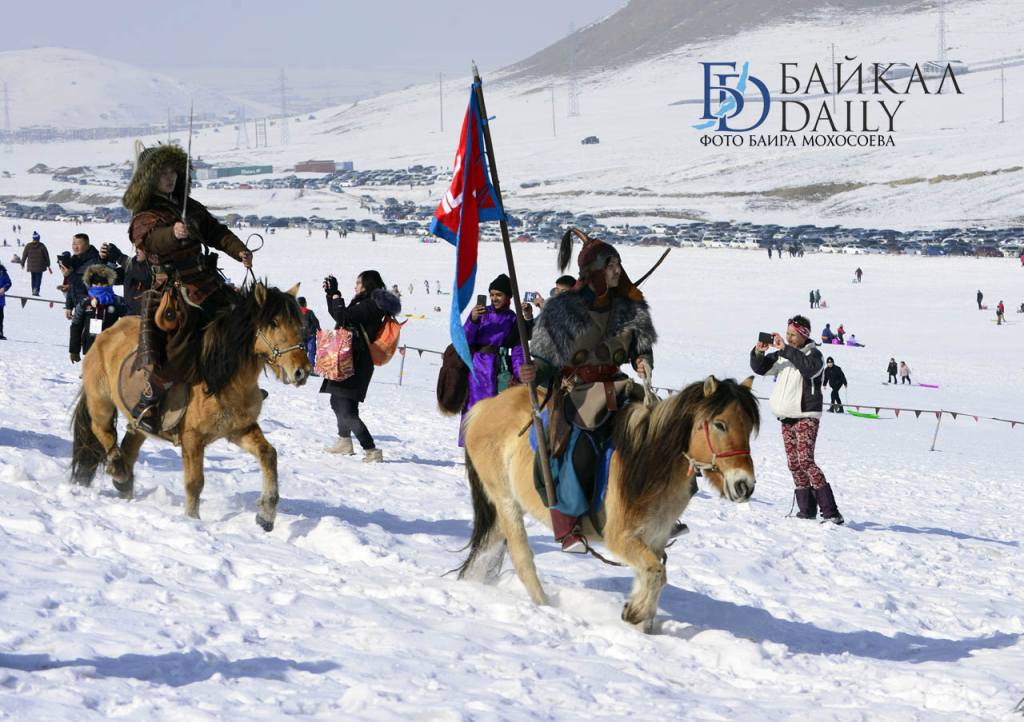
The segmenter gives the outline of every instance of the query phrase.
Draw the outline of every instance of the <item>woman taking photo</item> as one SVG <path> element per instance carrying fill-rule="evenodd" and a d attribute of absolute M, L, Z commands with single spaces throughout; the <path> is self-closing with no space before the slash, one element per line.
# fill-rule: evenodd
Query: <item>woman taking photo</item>
<path fill-rule="evenodd" d="M 401 312 L 401 304 L 398 298 L 386 289 L 379 273 L 369 269 L 357 277 L 352 300 L 347 306 L 339 290 L 336 278 L 332 274 L 323 281 L 329 312 L 336 322 L 335 329 L 345 329 L 352 333 L 353 375 L 342 381 L 323 380 L 320 392 L 330 394 L 331 409 L 335 411 L 339 438 L 335 445 L 326 449 L 328 453 L 350 455 L 354 453 L 352 438 L 353 433 L 365 453 L 363 461 L 370 463 L 383 461 L 381 450 L 376 447 L 373 439 L 359 415 L 359 404 L 364 401 L 374 369 L 367 342 L 375 338 L 386 315 L 395 315 Z"/>

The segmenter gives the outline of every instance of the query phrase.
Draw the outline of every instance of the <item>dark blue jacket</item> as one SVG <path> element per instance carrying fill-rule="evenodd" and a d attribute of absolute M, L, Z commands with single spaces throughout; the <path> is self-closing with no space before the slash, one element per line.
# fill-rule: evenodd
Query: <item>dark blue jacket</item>
<path fill-rule="evenodd" d="M 71 255 L 71 272 L 64 278 L 68 288 L 65 293 L 66 301 L 65 305 L 66 309 L 74 309 L 80 301 L 88 297 L 88 289 L 83 282 L 83 274 L 90 265 L 102 263 L 98 251 L 94 246 L 90 246 L 89 250 L 81 256 Z"/>
<path fill-rule="evenodd" d="M 12 284 L 10 277 L 4 268 L 0 266 L 0 289 L 4 289 L 4 294 L 0 294 L 0 309 L 6 306 L 6 292 L 11 288 Z"/>
<path fill-rule="evenodd" d="M 96 307 L 91 304 L 92 299 L 88 296 L 78 303 L 72 315 L 69 348 L 69 352 L 75 354 L 80 353 L 87 353 L 95 338 L 95 334 L 91 333 L 90 322 L 94 319 L 101 319 L 101 330 L 106 330 L 124 316 L 132 315 L 132 310 L 122 297 L 114 295 L 114 303 Z"/>

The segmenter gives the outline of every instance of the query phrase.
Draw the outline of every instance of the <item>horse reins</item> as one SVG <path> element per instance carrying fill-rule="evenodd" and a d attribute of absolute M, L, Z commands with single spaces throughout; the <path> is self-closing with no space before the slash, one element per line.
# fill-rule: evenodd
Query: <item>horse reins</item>
<path fill-rule="evenodd" d="M 721 473 L 721 471 L 717 464 L 717 458 L 721 458 L 742 455 L 750 455 L 750 449 L 737 450 L 721 453 L 717 453 L 714 449 L 710 437 L 709 424 L 706 420 L 703 425 L 705 430 L 705 434 L 708 447 L 712 454 L 710 463 L 706 462 L 702 462 L 690 457 L 687 453 L 683 452 L 683 456 L 688 460 L 691 471 L 694 469 L 698 469 L 702 471 L 709 471 Z"/>

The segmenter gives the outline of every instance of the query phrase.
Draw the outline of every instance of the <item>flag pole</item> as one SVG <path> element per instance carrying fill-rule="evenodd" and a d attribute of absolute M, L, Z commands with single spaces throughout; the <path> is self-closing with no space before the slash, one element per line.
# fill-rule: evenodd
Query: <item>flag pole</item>
<path fill-rule="evenodd" d="M 492 184 L 502 211 L 500 226 L 506 258 L 517 322 L 517 327 L 525 364 L 533 364 L 530 351 L 510 240 L 502 195 L 490 131 L 482 87 L 482 82 L 475 62 L 472 62 L 472 71 L 474 88 L 481 115 L 482 127 Z M 534 428 L 536 432 L 538 454 L 540 455 L 542 474 L 549 508 L 553 508 L 557 502 L 550 465 L 547 440 L 545 439 L 536 382 L 527 384 L 531 403 Z"/>

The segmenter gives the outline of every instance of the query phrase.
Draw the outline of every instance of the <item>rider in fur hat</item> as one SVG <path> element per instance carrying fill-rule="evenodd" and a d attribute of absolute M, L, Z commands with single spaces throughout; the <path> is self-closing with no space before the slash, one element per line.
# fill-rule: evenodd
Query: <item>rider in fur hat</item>
<path fill-rule="evenodd" d="M 619 369 L 627 360 L 643 379 L 649 379 L 653 366 L 653 346 L 658 339 L 647 304 L 622 267 L 616 248 L 573 228 L 563 236 L 559 257 L 560 268 L 564 271 L 570 259 L 573 233 L 585 243 L 577 258 L 579 277 L 573 289 L 550 298 L 534 328 L 531 345 L 534 363 L 520 365 L 519 374 L 524 384 L 534 380 L 553 389 L 548 401 L 550 450 L 558 503 L 550 508 L 555 538 L 566 552 L 583 553 L 587 550 L 576 520 L 587 511 L 599 464 L 612 434 L 614 412 L 630 401 L 643 400 L 643 391 Z M 581 486 L 582 493 L 571 493 Z"/>
<path fill-rule="evenodd" d="M 214 218 L 201 203 L 188 196 L 187 224 L 182 222 L 182 206 L 188 180 L 188 156 L 180 148 L 170 145 L 158 145 L 143 151 L 138 157 L 133 176 L 123 197 L 123 205 L 133 213 L 128 232 L 132 243 L 142 250 L 153 275 L 153 287 L 142 298 L 140 337 L 136 366 L 150 370 L 149 381 L 132 415 L 143 430 L 153 433 L 158 431 L 156 408 L 174 382 L 195 382 L 200 330 L 218 309 L 231 303 L 235 292 L 226 285 L 216 266 L 216 255 L 204 253 L 203 245 L 220 250 L 250 269 L 252 256 L 240 239 Z M 157 328 L 155 318 L 157 308 L 165 291 L 172 292 L 178 311 L 175 327 L 165 332 Z"/>

